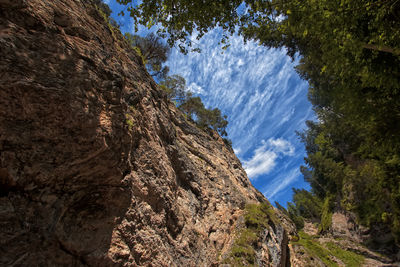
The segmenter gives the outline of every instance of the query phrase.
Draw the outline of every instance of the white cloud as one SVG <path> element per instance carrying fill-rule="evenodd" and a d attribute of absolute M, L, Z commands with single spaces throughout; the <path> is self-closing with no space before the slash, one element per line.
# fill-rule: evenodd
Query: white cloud
<path fill-rule="evenodd" d="M 285 113 L 284 116 L 279 123 L 281 125 L 290 120 L 291 116 L 293 116 L 294 112 L 295 114 L 295 109 L 293 108 L 291 108 L 289 112 Z"/>
<path fill-rule="evenodd" d="M 224 51 L 217 45 L 222 35 L 222 30 L 215 29 L 205 34 L 202 39 L 195 41 L 195 45 L 201 49 L 202 53 L 189 53 L 184 56 L 176 50 L 172 51 L 167 63 L 171 70 L 171 74 L 179 74 L 186 79 L 191 90 L 196 91 L 200 86 L 202 100 L 206 107 L 217 107 L 228 116 L 229 123 L 227 128 L 228 136 L 232 141 L 237 155 L 239 155 L 248 174 L 255 186 L 262 191 L 266 188 L 279 187 L 277 192 L 269 191 L 269 195 L 279 196 L 291 180 L 281 176 L 283 172 L 288 173 L 293 169 L 298 169 L 303 162 L 304 152 L 303 146 L 295 135 L 295 131 L 303 129 L 305 120 L 312 118 L 312 108 L 307 99 L 307 83 L 301 80 L 293 68 L 296 63 L 287 57 L 285 49 L 267 49 L 252 41 L 244 43 L 241 37 L 235 35 L 230 38 L 230 47 Z M 281 177 L 280 183 L 276 181 L 277 177 Z M 281 184 L 284 179 L 285 183 Z"/>
<path fill-rule="evenodd" d="M 249 161 L 245 161 L 244 163 L 244 167 L 250 179 L 254 179 L 260 175 L 269 173 L 276 164 L 276 162 L 277 154 L 271 151 L 267 150 L 265 152 L 264 148 L 260 148 L 255 151 L 254 155 Z"/>
<path fill-rule="evenodd" d="M 237 64 L 238 67 L 240 67 L 244 65 L 245 64 L 243 60 L 240 58 L 239 59 L 236 64 Z"/>
<path fill-rule="evenodd" d="M 282 156 L 293 156 L 295 149 L 291 143 L 281 138 L 275 139 L 271 138 L 266 142 L 262 139 L 262 145 L 255 149 L 254 153 L 251 159 L 244 161 L 244 167 L 250 179 L 254 179 L 263 174 L 267 174 L 275 167 L 277 159 Z"/>
<path fill-rule="evenodd" d="M 276 139 L 272 139 L 272 138 L 268 140 L 269 145 L 272 147 L 275 152 L 282 153 L 282 154 L 292 156 L 294 153 L 294 148 L 291 144 L 291 143 L 281 138 Z"/>
<path fill-rule="evenodd" d="M 268 185 L 268 189 L 263 192 L 265 193 L 263 193 L 268 199 L 272 199 L 276 194 L 285 189 L 293 182 L 297 179 L 296 178 L 300 176 L 299 168 L 295 168 L 293 169 L 287 173 L 282 175 L 275 179 L 272 183 Z"/>
<path fill-rule="evenodd" d="M 193 82 L 188 86 L 188 90 L 194 94 L 203 94 L 204 92 L 204 91 L 201 86 L 197 85 L 197 84 Z"/>
<path fill-rule="evenodd" d="M 233 150 L 236 156 L 237 156 L 241 153 L 241 149 L 239 148 L 233 148 Z"/>

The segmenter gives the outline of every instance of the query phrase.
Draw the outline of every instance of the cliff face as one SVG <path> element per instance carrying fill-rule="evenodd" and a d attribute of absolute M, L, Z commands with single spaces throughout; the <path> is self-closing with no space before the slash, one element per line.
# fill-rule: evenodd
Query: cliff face
<path fill-rule="evenodd" d="M 0 227 L 0 265 L 63 266 L 204 266 L 217 265 L 229 254 L 239 228 L 243 226 L 243 212 L 246 203 L 257 203 L 267 201 L 250 183 L 239 161 L 215 131 L 203 132 L 184 117 L 157 87 L 138 57 L 123 40 L 119 32 L 107 24 L 99 12 L 86 1 L 72 0 L 45 1 L 41 0 L 0 0 Z M 261 237 L 262 244 L 256 246 L 258 263 L 275 266 L 285 266 L 288 262 L 287 244 L 289 232 L 294 232 L 292 224 L 281 214 L 275 211 L 281 222 L 272 221 Z"/>

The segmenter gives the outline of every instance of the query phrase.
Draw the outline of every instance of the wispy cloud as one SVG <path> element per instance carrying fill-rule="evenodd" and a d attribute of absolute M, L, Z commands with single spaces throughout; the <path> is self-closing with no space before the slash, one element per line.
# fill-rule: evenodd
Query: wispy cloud
<path fill-rule="evenodd" d="M 276 162 L 277 154 L 271 151 L 267 150 L 263 150 L 263 148 L 256 149 L 254 156 L 248 161 L 244 161 L 244 167 L 250 179 L 254 179 L 258 177 L 259 175 L 264 174 L 268 174 L 276 164 Z"/>
<path fill-rule="evenodd" d="M 263 174 L 268 174 L 275 166 L 277 162 L 278 157 L 283 156 L 292 156 L 295 150 L 293 146 L 286 140 L 280 138 L 276 139 L 271 138 L 266 142 L 262 140 L 262 145 L 255 149 L 253 156 L 249 160 L 242 162 L 244 163 L 244 167 L 250 179 L 254 179 Z"/>
<path fill-rule="evenodd" d="M 235 155 L 239 155 L 241 153 L 241 149 L 239 148 L 237 148 L 233 147 L 233 152 L 234 150 Z"/>
<path fill-rule="evenodd" d="M 198 85 L 194 82 L 193 82 L 188 86 L 188 90 L 193 93 L 196 94 L 198 94 L 199 95 L 204 93 L 204 91 L 201 87 L 201 86 Z"/>
<path fill-rule="evenodd" d="M 218 43 L 222 34 L 222 30 L 212 30 L 195 43 L 203 52 L 183 55 L 177 51 L 173 50 L 167 64 L 171 70 L 171 74 L 179 74 L 185 78 L 190 89 L 201 97 L 206 107 L 217 107 L 228 116 L 229 123 L 227 128 L 228 136 L 232 141 L 234 147 L 255 187 L 261 190 L 270 186 L 276 182 L 276 178 L 299 168 L 303 161 L 304 153 L 303 146 L 295 135 L 295 131 L 303 129 L 305 120 L 313 118 L 312 108 L 307 99 L 307 84 L 301 80 L 293 68 L 295 63 L 287 56 L 285 49 L 268 49 L 259 45 L 255 42 L 249 41 L 245 44 L 240 36 L 233 36 L 230 40 L 230 47 L 223 52 Z M 304 183 L 300 176 L 291 176 L 295 185 L 303 188 Z M 281 184 L 276 184 L 280 189 L 273 196 L 280 196 L 279 192 L 285 189 Z M 267 140 L 261 144 L 259 140 Z"/>
<path fill-rule="evenodd" d="M 293 168 L 293 169 L 288 172 L 289 173 L 284 173 L 277 178 L 271 183 L 267 186 L 267 189 L 263 192 L 266 197 L 271 200 L 274 199 L 275 195 L 281 191 L 285 189 L 292 183 L 300 176 L 299 168 Z"/>
<path fill-rule="evenodd" d="M 289 187 L 307 187 L 298 170 L 303 161 L 304 153 L 303 146 L 295 135 L 295 131 L 301 131 L 305 126 L 305 120 L 313 119 L 314 115 L 310 104 L 307 99 L 307 83 L 301 80 L 292 67 L 297 63 L 288 58 L 284 49 L 268 49 L 253 41 L 243 42 L 242 38 L 236 35 L 230 38 L 230 47 L 224 52 L 218 44 L 223 33 L 221 29 L 214 29 L 206 34 L 199 40 L 195 39 L 195 34 L 191 37 L 196 47 L 201 48 L 202 53 L 190 53 L 184 55 L 173 49 L 166 64 L 170 67 L 170 75 L 178 74 L 186 79 L 188 87 L 195 95 L 200 95 L 206 107 L 218 107 L 228 118 L 229 123 L 227 128 L 228 136 L 232 141 L 235 152 L 244 163 L 254 186 L 264 193 L 268 197 L 283 203 L 291 199 L 291 191 Z M 134 33 L 133 20 L 125 11 L 122 30 Z M 118 12 L 127 7 L 118 5 L 115 0 L 106 0 L 110 5 L 113 11 L 112 16 L 119 22 Z M 137 34 L 144 36 L 150 32 L 155 31 L 161 26 L 157 25 L 149 29 L 140 25 Z M 261 144 L 259 140 L 267 140 Z"/>

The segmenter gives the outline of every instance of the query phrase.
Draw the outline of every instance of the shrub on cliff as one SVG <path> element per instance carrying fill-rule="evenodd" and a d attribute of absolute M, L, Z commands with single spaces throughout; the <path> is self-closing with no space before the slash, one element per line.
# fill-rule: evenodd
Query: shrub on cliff
<path fill-rule="evenodd" d="M 205 108 L 205 107 L 200 98 L 201 97 L 188 97 L 186 101 L 182 103 L 179 107 L 187 116 L 193 119 L 197 123 L 199 127 L 204 128 L 209 127 L 219 132 L 220 136 L 227 136 L 226 128 L 228 123 L 226 115 L 222 116 L 221 112 L 218 108 L 210 109 Z"/>
<path fill-rule="evenodd" d="M 164 43 L 161 38 L 151 33 L 144 37 L 137 35 L 133 35 L 129 33 L 125 33 L 125 37 L 132 47 L 138 49 L 146 67 L 150 74 L 151 75 L 156 78 L 163 79 L 165 78 L 169 70 L 168 66 L 162 66 L 166 61 L 170 52 L 169 46 Z"/>
<path fill-rule="evenodd" d="M 169 99 L 175 102 L 175 103 L 181 111 L 183 111 L 186 116 L 197 123 L 200 128 L 205 128 L 209 127 L 219 132 L 221 136 L 227 136 L 226 129 L 228 123 L 226 115 L 222 115 L 220 110 L 218 108 L 210 109 L 206 109 L 200 97 L 193 97 L 191 92 L 186 88 L 186 82 L 184 78 L 178 75 L 173 75 L 171 76 L 167 76 L 164 80 L 160 82 L 159 86 L 162 90 L 166 92 Z M 230 139 L 225 142 L 230 146 Z"/>
<path fill-rule="evenodd" d="M 104 3 L 103 0 L 91 0 L 91 2 L 95 5 L 104 13 L 107 18 L 111 16 L 112 11 L 108 5 L 109 4 Z"/>
<path fill-rule="evenodd" d="M 186 101 L 188 97 L 191 97 L 191 93 L 187 91 L 186 85 L 186 81 L 182 76 L 178 75 L 174 74 L 176 75 L 168 76 L 163 80 L 159 83 L 159 87 L 167 93 L 168 98 L 174 101 L 178 106 Z"/>

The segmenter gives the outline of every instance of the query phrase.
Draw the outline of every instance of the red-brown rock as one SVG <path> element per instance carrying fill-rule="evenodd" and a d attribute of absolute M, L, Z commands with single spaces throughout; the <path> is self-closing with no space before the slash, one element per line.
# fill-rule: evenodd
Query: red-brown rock
<path fill-rule="evenodd" d="M 262 195 L 252 187 L 238 159 L 215 132 L 204 132 L 186 119 L 165 96 L 145 70 L 140 58 L 132 51 L 119 32 L 108 25 L 96 9 L 86 1 L 80 0 L 0 0 L 0 222 L 0 266 L 203 266 L 218 265 L 220 252 L 228 251 L 235 236 L 235 228 L 246 203 L 266 201 Z M 286 248 L 279 243 L 288 238 L 286 232 L 280 225 L 274 240 L 266 238 L 265 243 L 276 242 L 277 252 L 271 265 L 286 262 L 279 258 Z"/>

